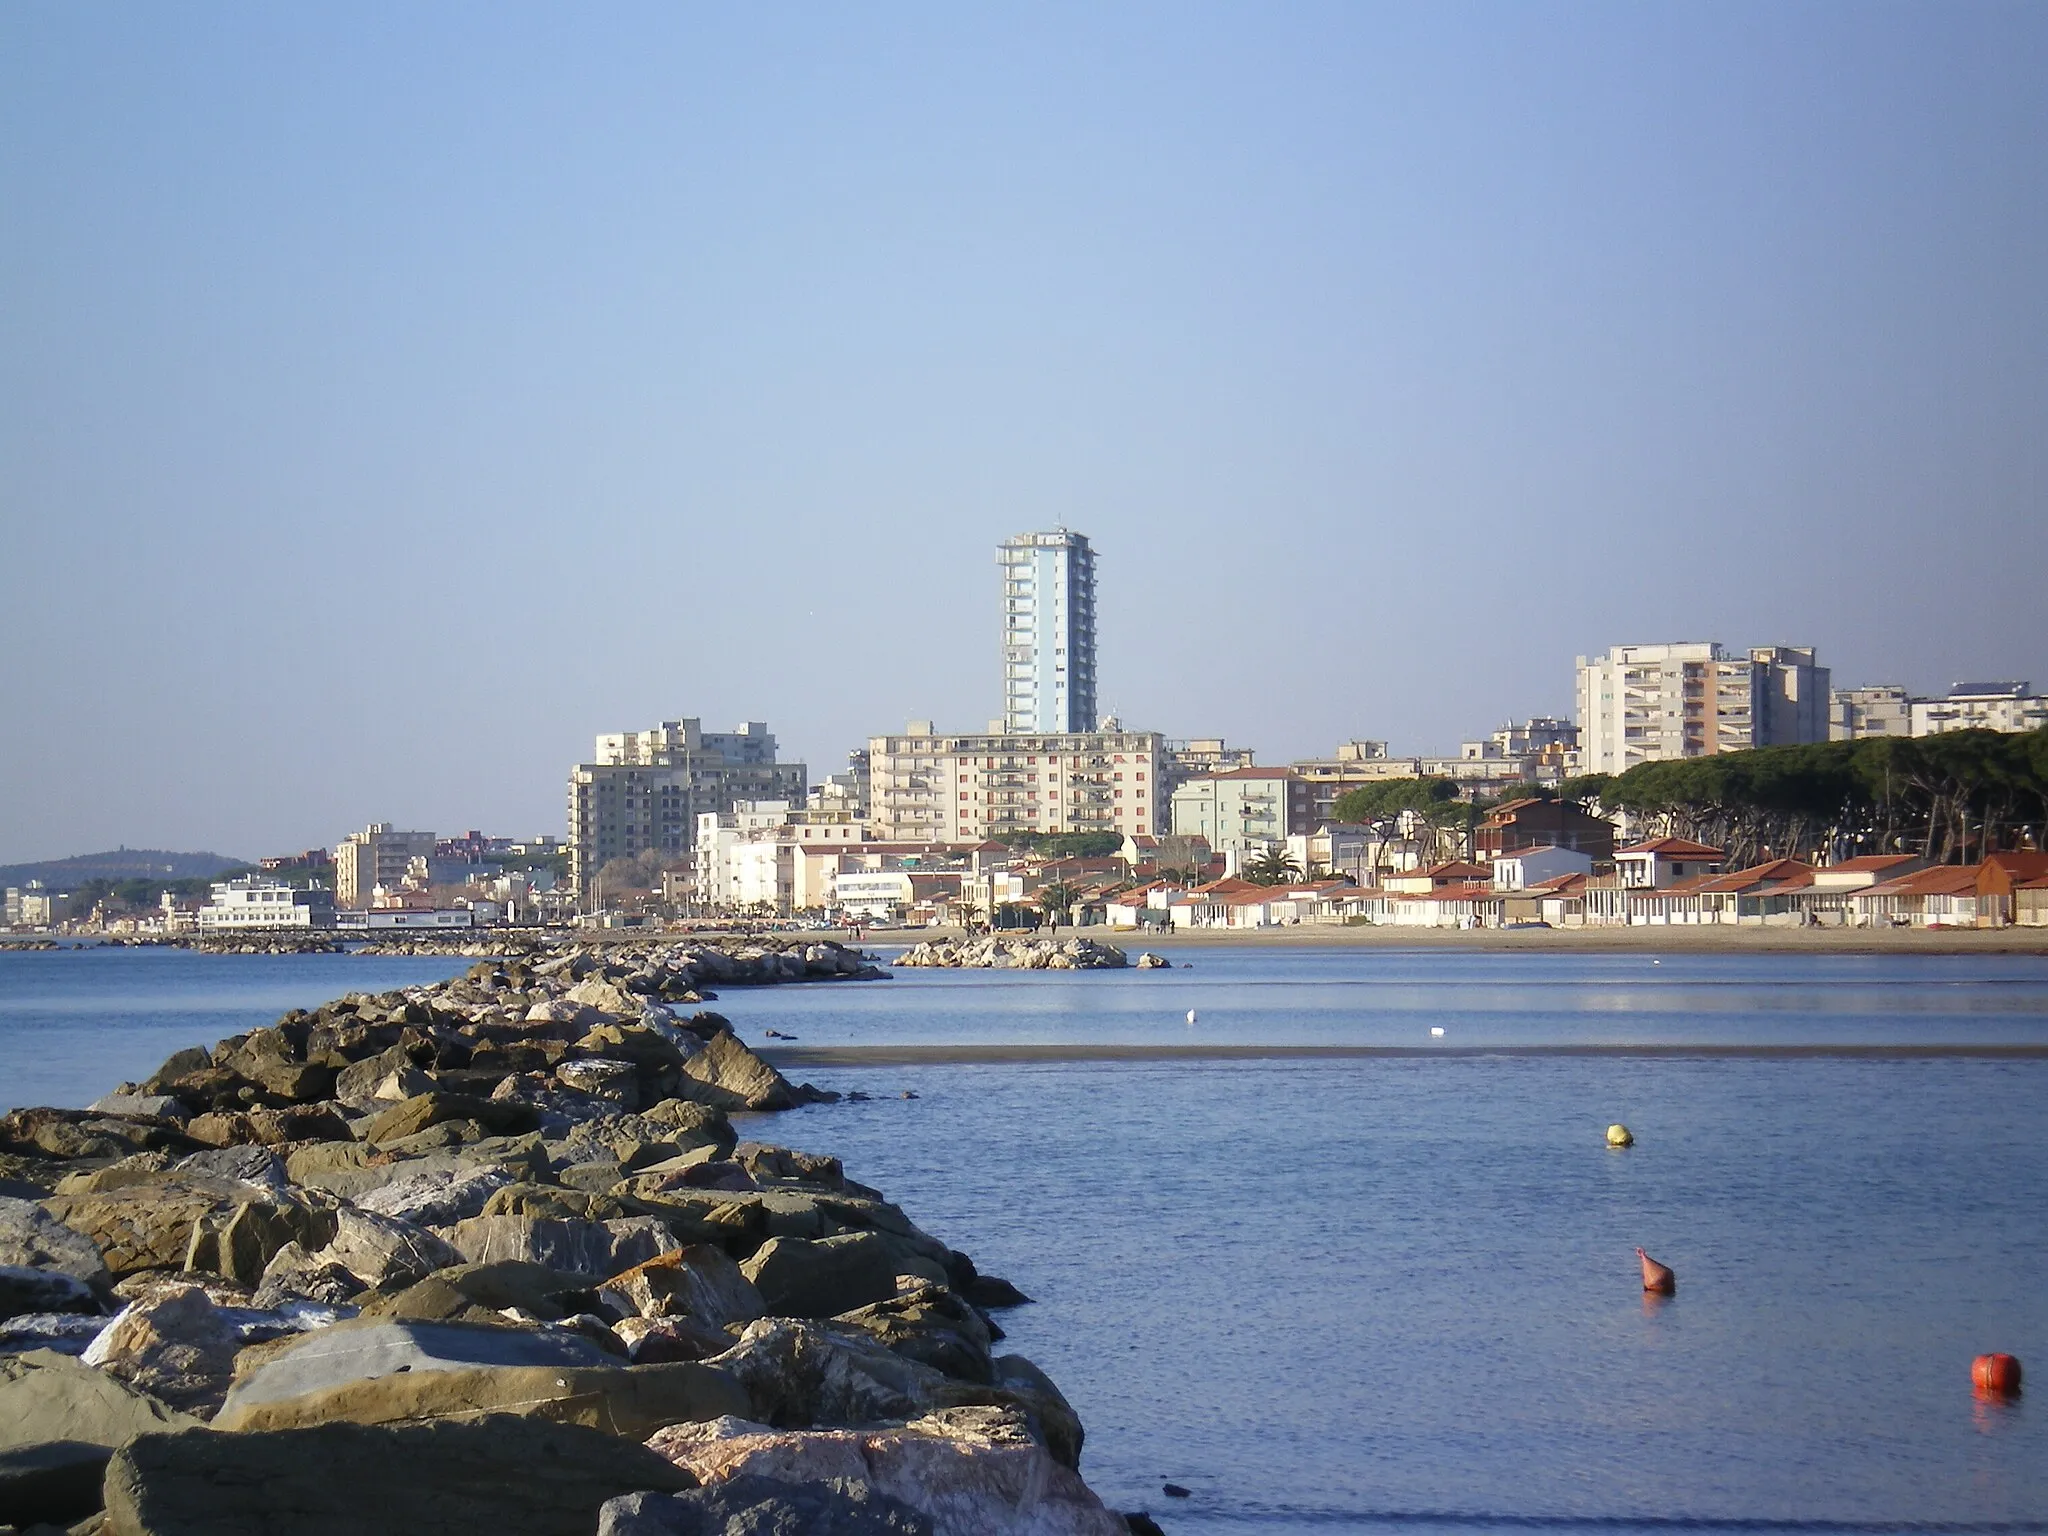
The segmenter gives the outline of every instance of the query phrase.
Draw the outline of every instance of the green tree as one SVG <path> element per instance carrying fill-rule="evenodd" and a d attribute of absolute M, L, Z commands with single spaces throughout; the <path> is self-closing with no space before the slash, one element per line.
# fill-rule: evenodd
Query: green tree
<path fill-rule="evenodd" d="M 1301 867 L 1284 848 L 1277 845 L 1268 849 L 1245 868 L 1245 878 L 1260 885 L 1280 885 L 1301 878 Z"/>
<path fill-rule="evenodd" d="M 1063 921 L 1071 921 L 1071 910 L 1082 894 L 1078 887 L 1063 881 L 1054 881 L 1042 886 L 1037 893 L 1040 907 L 1047 913 Z"/>

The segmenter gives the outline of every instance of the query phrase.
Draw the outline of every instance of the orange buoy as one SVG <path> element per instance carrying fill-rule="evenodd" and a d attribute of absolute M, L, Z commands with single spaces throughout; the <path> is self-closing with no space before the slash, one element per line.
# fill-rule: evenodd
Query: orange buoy
<path fill-rule="evenodd" d="M 1990 1396 L 2007 1397 L 2018 1395 L 2021 1389 L 2022 1373 L 2021 1364 L 2015 1356 L 2002 1353 L 1989 1353 L 1977 1356 L 1973 1361 L 1971 1373 L 1973 1384 L 1979 1394 Z"/>
<path fill-rule="evenodd" d="M 1641 1263 L 1643 1287 L 1645 1291 L 1661 1294 L 1675 1294 L 1676 1286 L 1675 1273 L 1668 1267 L 1653 1259 L 1639 1246 L 1635 1251 Z"/>

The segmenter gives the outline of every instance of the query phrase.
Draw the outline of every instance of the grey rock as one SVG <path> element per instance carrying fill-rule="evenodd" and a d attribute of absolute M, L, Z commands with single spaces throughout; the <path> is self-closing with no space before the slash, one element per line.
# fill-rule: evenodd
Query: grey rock
<path fill-rule="evenodd" d="M 175 1166 L 176 1172 L 206 1174 L 235 1179 L 271 1190 L 283 1191 L 291 1184 L 283 1160 L 267 1148 L 256 1145 L 241 1145 L 224 1148 L 212 1148 L 185 1156 Z"/>
<path fill-rule="evenodd" d="M 51 1215 L 38 1204 L 28 1200 L 0 1197 L 0 1266 L 53 1270 L 74 1276 L 104 1294 L 111 1286 L 111 1275 L 92 1239 Z"/>
<path fill-rule="evenodd" d="M 387 1425 L 325 1424 L 302 1429 L 222 1435 L 203 1432 L 144 1436 L 118 1452 L 106 1472 L 105 1489 L 110 1536 L 443 1536 L 452 1531 L 490 1532 L 492 1536 L 589 1536 L 606 1501 L 634 1490 L 682 1490 L 691 1478 L 649 1450 L 594 1429 L 500 1416 L 478 1422 Z"/>
<path fill-rule="evenodd" d="M 88 1106 L 90 1110 L 103 1114 L 182 1121 L 190 1117 L 190 1107 L 175 1096 L 166 1094 L 114 1093 L 102 1097 Z"/>
<path fill-rule="evenodd" d="M 463 1255 L 438 1236 L 403 1220 L 344 1206 L 337 1214 L 334 1240 L 313 1255 L 316 1262 L 337 1264 L 370 1286 L 403 1285 L 422 1278 L 440 1268 L 463 1262 Z"/>
<path fill-rule="evenodd" d="M 451 1167 L 436 1167 L 405 1175 L 356 1196 L 355 1202 L 360 1209 L 430 1227 L 446 1226 L 480 1214 L 495 1192 L 514 1182 L 512 1176 L 500 1167 L 458 1164 Z"/>
<path fill-rule="evenodd" d="M 616 1363 L 597 1344 L 570 1333 L 449 1323 L 359 1322 L 310 1334 L 250 1371 L 229 1393 L 220 1418 L 225 1425 L 257 1406 L 308 1396 L 347 1384 L 403 1373 L 464 1370 L 479 1367 L 598 1367 Z"/>
<path fill-rule="evenodd" d="M 192 1425 L 198 1422 L 110 1374 L 49 1350 L 0 1357 L 0 1450 L 12 1450 L 47 1443 L 69 1441 L 111 1447 L 126 1443 L 137 1434 Z"/>
<path fill-rule="evenodd" d="M 513 1261 L 537 1264 L 550 1269 L 605 1278 L 680 1245 L 661 1222 L 647 1216 L 604 1222 L 521 1216 L 481 1216 L 457 1223 L 449 1232 L 449 1241 L 469 1263 Z"/>
<path fill-rule="evenodd" d="M 611 1500 L 602 1509 L 597 1536 L 932 1536 L 933 1526 L 918 1510 L 877 1492 L 865 1481 L 839 1478 L 807 1483 L 784 1482 L 760 1476 L 742 1475 L 681 1494 L 638 1493 Z"/>
<path fill-rule="evenodd" d="M 258 1306 L 275 1307 L 295 1298 L 332 1305 L 350 1302 L 365 1289 L 363 1281 L 344 1266 L 309 1253 L 295 1241 L 276 1252 L 263 1270 L 254 1299 Z"/>

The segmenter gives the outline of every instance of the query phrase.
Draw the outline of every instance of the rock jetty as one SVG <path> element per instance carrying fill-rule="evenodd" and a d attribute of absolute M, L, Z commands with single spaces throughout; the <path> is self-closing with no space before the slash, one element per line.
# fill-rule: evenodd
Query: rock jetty
<path fill-rule="evenodd" d="M 341 999 L 169 1061 L 85 1110 L 18 1109 L 0 1118 L 0 1525 L 99 1536 L 289 1536 L 489 1530 L 501 1536 L 628 1536 L 785 1531 L 973 1536 L 1112 1536 L 1147 1525 L 1107 1510 L 1078 1476 L 1083 1427 L 1054 1384 L 1023 1356 L 999 1353 L 995 1309 L 1026 1300 L 825 1157 L 742 1137 L 731 1116 L 834 1098 L 788 1080 L 741 1043 L 717 1013 L 682 1009 L 719 984 L 869 975 L 864 958 L 832 944 L 753 953 L 698 945 L 485 962 L 447 984 Z"/>
<path fill-rule="evenodd" d="M 990 935 L 956 940 L 930 940 L 919 943 L 892 963 L 901 967 L 1069 970 L 1115 969 L 1128 967 L 1128 959 L 1123 950 L 1088 939 L 1072 938 L 1064 941 Z"/>

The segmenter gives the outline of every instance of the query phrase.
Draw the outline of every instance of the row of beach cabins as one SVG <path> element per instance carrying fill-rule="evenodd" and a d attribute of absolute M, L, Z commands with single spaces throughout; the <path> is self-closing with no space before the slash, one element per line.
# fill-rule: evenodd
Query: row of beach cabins
<path fill-rule="evenodd" d="M 1429 928 L 1511 927 L 1540 924 L 1558 928 L 1647 925 L 1703 925 L 1968 928 L 2048 925 L 2048 853 L 2000 853 L 1973 865 L 1929 865 L 1912 855 L 1864 856 L 1821 867 L 1787 857 L 1728 872 L 1722 850 L 1679 838 L 1662 838 L 1615 850 L 1612 871 L 1595 875 L 1590 857 L 1576 850 L 1539 846 L 1496 858 L 1491 867 L 1457 860 L 1385 878 L 1371 889 L 1336 880 L 1265 886 L 1232 876 L 1187 888 L 1157 881 L 1108 898 L 1103 917 L 1111 927 L 1134 929 L 1263 928 L 1296 924 L 1364 923 Z"/>

